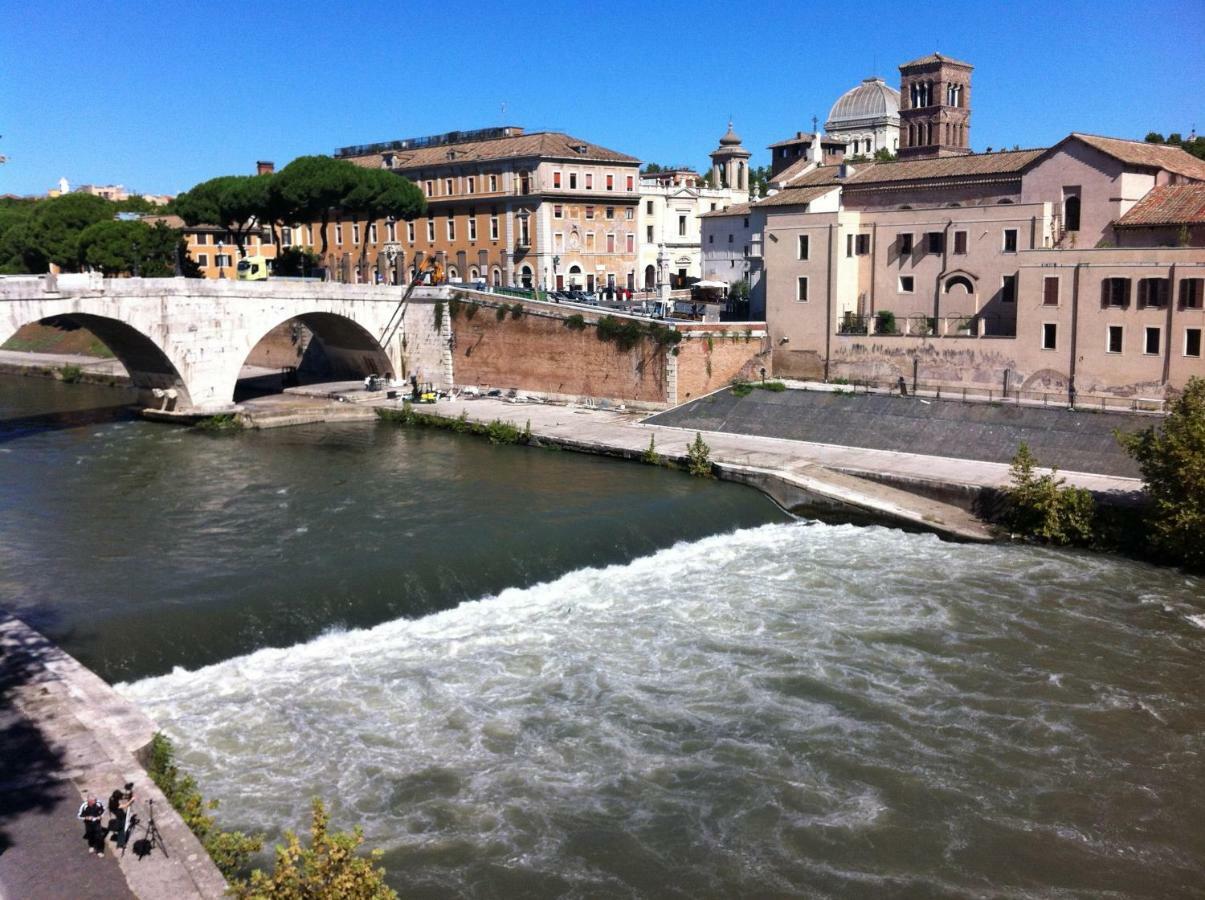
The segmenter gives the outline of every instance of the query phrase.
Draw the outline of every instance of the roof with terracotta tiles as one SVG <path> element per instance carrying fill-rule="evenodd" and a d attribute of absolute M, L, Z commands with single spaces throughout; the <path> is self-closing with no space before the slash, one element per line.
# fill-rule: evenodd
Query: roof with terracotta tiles
<path fill-rule="evenodd" d="M 774 207 L 802 205 L 810 202 L 838 188 L 839 184 L 833 183 L 803 187 L 792 187 L 784 189 L 757 202 L 756 207 Z"/>
<path fill-rule="evenodd" d="M 344 157 L 357 164 L 369 167 L 381 166 L 383 154 L 392 156 L 394 169 L 403 170 L 525 158 L 557 159 L 634 164 L 641 162 L 636 158 L 559 132 L 536 132 L 493 139 L 372 153 L 361 156 Z"/>
<path fill-rule="evenodd" d="M 699 217 L 709 217 L 738 216 L 747 215 L 754 206 L 751 202 L 733 204 L 725 209 L 713 210 L 702 213 Z"/>
<path fill-rule="evenodd" d="M 858 167 L 855 163 L 856 172 L 847 182 L 851 188 L 893 182 L 925 181 L 950 179 L 1013 176 L 1019 177 L 1025 167 L 1045 153 L 1046 149 L 1030 149 L 925 159 L 917 159 L 878 163 L 872 167 Z"/>
<path fill-rule="evenodd" d="M 1160 169 L 1197 180 L 1205 181 L 1205 161 L 1198 159 L 1180 148 L 1173 146 L 1080 133 L 1072 133 L 1067 140 L 1076 139 L 1124 163 L 1141 167 Z"/>
<path fill-rule="evenodd" d="M 1179 184 L 1154 187 L 1134 206 L 1113 224 L 1117 227 L 1161 226 L 1189 224 L 1205 224 L 1205 184 Z"/>
<path fill-rule="evenodd" d="M 771 183 L 786 187 L 794 187 L 831 182 L 837 180 L 839 173 L 839 165 L 825 165 L 813 166 L 811 160 L 804 158 L 797 161 L 770 179 Z M 852 172 L 858 172 L 875 165 L 874 161 L 867 160 L 862 162 L 847 164 Z"/>
<path fill-rule="evenodd" d="M 936 52 L 901 65 L 899 68 L 901 69 L 938 63 L 945 63 L 972 68 L 974 67 L 969 63 L 952 58 Z"/>

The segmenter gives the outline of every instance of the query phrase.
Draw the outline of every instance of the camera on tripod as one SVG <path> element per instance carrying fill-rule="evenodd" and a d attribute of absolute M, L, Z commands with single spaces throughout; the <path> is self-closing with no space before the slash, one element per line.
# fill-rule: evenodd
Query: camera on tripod
<path fill-rule="evenodd" d="M 140 860 L 150 855 L 156 847 L 163 853 L 165 857 L 169 855 L 161 834 L 155 821 L 154 808 L 154 798 L 147 798 L 147 819 L 144 825 L 144 833 L 142 837 L 134 841 L 132 847 L 134 853 Z M 135 816 L 129 832 L 133 833 L 133 826 L 138 822 Z"/>

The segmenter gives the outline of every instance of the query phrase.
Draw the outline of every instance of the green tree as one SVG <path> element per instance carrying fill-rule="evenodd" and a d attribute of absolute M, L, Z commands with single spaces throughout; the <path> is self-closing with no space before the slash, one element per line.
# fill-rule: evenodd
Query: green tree
<path fill-rule="evenodd" d="M 711 477 L 713 473 L 713 465 L 710 459 L 710 447 L 702 440 L 701 433 L 696 432 L 696 438 L 688 448 L 688 471 L 692 476 L 701 477 Z"/>
<path fill-rule="evenodd" d="M 391 217 L 404 220 L 414 219 L 426 211 L 426 200 L 419 188 L 408 179 L 383 169 L 373 169 L 354 167 L 357 171 L 353 179 L 353 185 L 340 204 L 343 210 L 356 222 L 360 224 L 361 244 L 359 265 L 364 266 L 369 242 L 367 238 L 368 222 Z"/>
<path fill-rule="evenodd" d="M 189 257 L 180 231 L 169 227 L 160 222 L 152 226 L 142 221 L 115 221 L 97 222 L 82 231 L 79 240 L 81 264 L 89 268 L 99 270 L 108 277 L 138 273 L 143 277 L 169 277 L 175 274 L 176 257 L 178 252 L 183 276 L 199 278 L 199 269 Z"/>
<path fill-rule="evenodd" d="M 1026 444 L 1022 443 L 1012 461 L 1010 472 L 1012 486 L 1006 493 L 1006 518 L 1012 532 L 1045 542 L 1062 545 L 1090 543 L 1094 534 L 1095 502 L 1089 490 L 1065 486 L 1065 479 L 1058 477 L 1057 469 L 1052 469 L 1051 473 L 1039 476 L 1034 473 L 1038 462 Z"/>
<path fill-rule="evenodd" d="M 58 265 L 63 271 L 74 272 L 80 269 L 79 237 L 83 230 L 94 223 L 113 219 L 115 212 L 114 205 L 101 197 L 84 193 L 72 193 L 39 202 L 34 209 L 22 238 L 22 252 L 31 272 L 46 272 L 50 263 Z"/>
<path fill-rule="evenodd" d="M 330 833 L 329 816 L 320 800 L 313 800 L 310 846 L 306 847 L 295 833 L 286 831 L 285 844 L 276 846 L 274 871 L 268 874 L 256 869 L 249 880 L 232 883 L 231 894 L 241 900 L 396 900 L 398 895 L 384 882 L 385 870 L 376 866 L 382 851 L 374 851 L 366 858 L 355 853 L 364 841 L 362 831 L 358 826 L 350 833 Z"/>
<path fill-rule="evenodd" d="M 279 197 L 288 219 L 292 221 L 321 221 L 321 234 L 320 257 L 326 258 L 328 247 L 327 227 L 333 211 L 342 207 L 347 197 L 359 182 L 357 173 L 361 168 L 345 160 L 338 160 L 325 156 L 299 156 L 282 169 L 275 177 L 273 189 Z"/>
<path fill-rule="evenodd" d="M 1137 460 L 1145 481 L 1145 490 L 1151 500 L 1151 542 L 1157 551 L 1195 571 L 1205 571 L 1205 470 L 1205 379 L 1192 377 L 1160 426 L 1152 426 L 1133 435 L 1118 434 L 1118 438 L 1127 452 Z"/>
<path fill-rule="evenodd" d="M 270 218 L 269 191 L 274 175 L 229 175 L 210 179 L 195 186 L 173 200 L 173 209 L 188 225 L 209 224 L 226 228 L 232 235 L 241 257 L 246 255 L 245 247 L 248 236 Z"/>

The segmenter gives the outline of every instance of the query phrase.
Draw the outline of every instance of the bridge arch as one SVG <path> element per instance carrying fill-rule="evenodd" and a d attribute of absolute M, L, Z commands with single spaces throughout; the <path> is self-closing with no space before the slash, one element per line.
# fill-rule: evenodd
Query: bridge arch
<path fill-rule="evenodd" d="M 233 402 L 242 369 L 249 364 L 282 370 L 294 368 L 303 383 L 319 383 L 326 381 L 359 380 L 370 374 L 398 376 L 402 375 L 376 337 L 362 325 L 348 316 L 330 312 L 316 311 L 260 322 L 247 330 L 247 340 L 231 356 L 232 368 L 227 377 L 228 385 L 223 385 L 217 393 Z"/>
<path fill-rule="evenodd" d="M 96 336 L 124 366 L 134 387 L 142 393 L 139 400 L 147 406 L 184 409 L 191 407 L 192 401 L 189 389 L 176 364 L 153 339 L 128 323 L 111 317 L 81 312 L 72 312 L 49 316 L 21 323 L 21 327 L 30 324 L 43 324 L 53 326 L 85 329 Z M 155 397 L 155 389 L 162 391 L 174 391 L 176 395 Z M 5 335 L 0 341 L 6 340 L 12 335 Z"/>

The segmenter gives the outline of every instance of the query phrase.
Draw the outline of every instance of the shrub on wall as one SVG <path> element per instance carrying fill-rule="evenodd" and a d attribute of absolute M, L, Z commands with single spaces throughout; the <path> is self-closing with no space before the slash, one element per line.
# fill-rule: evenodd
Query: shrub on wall
<path fill-rule="evenodd" d="M 1034 471 L 1037 461 L 1026 444 L 1022 443 L 1012 461 L 1010 471 L 1012 486 L 1006 493 L 1006 517 L 1011 532 L 1044 542 L 1061 545 L 1073 544 L 1089 545 L 1094 537 L 1095 502 L 1089 490 L 1065 486 L 1065 479 L 1059 478 L 1055 469 L 1049 474 L 1037 476 Z"/>
<path fill-rule="evenodd" d="M 702 440 L 701 433 L 697 432 L 695 441 L 688 447 L 688 471 L 690 475 L 698 477 L 711 477 L 713 473 L 713 465 L 710 460 L 710 447 Z"/>
<path fill-rule="evenodd" d="M 515 302 L 510 308 L 510 314 L 512 319 L 516 320 L 520 319 L 524 315 L 525 309 L 522 304 Z"/>
<path fill-rule="evenodd" d="M 576 313 L 569 316 L 565 320 L 565 326 L 571 330 L 580 331 L 585 329 L 586 323 L 583 315 Z"/>

